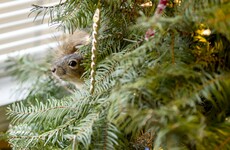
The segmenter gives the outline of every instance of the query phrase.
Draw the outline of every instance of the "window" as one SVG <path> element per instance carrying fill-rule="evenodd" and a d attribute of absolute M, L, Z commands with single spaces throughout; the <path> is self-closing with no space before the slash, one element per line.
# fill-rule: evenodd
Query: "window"
<path fill-rule="evenodd" d="M 0 66 L 0 89 L 1 97 L 0 106 L 11 103 L 16 100 L 12 93 L 17 85 L 15 81 L 11 80 L 13 78 L 8 76 L 4 69 L 8 65 L 5 61 L 9 57 L 18 57 L 22 55 L 28 54 L 35 55 L 38 59 L 44 56 L 51 47 L 56 47 L 57 43 L 54 38 L 61 35 L 61 32 L 57 32 L 54 26 L 52 28 L 48 26 L 48 20 L 49 16 L 45 16 L 43 21 L 43 14 L 37 17 L 37 18 L 34 22 L 35 13 L 30 14 L 30 10 L 32 9 L 32 4 L 36 4 L 43 5 L 42 1 L 30 0 L 1 0 L 0 5 Z M 52 5 L 59 2 L 59 0 L 46 0 L 46 4 Z"/>
<path fill-rule="evenodd" d="M 54 27 L 48 27 L 48 20 L 49 16 L 47 16 L 43 19 L 43 15 L 36 17 L 38 18 L 34 21 L 35 14 L 29 15 L 32 8 L 32 3 L 39 4 L 43 4 L 41 0 L 37 1 L 33 0 L 1 0 L 0 3 L 0 96 L 0 132 L 7 130 L 9 122 L 8 122 L 5 110 L 8 104 L 21 99 L 16 93 L 17 86 L 17 82 L 12 79 L 4 69 L 8 64 L 5 62 L 9 56 L 12 57 L 17 57 L 22 56 L 26 54 L 35 55 L 38 59 L 43 57 L 51 47 L 53 48 L 58 45 L 54 37 L 58 38 L 61 34 L 61 32 L 57 32 Z M 10 149 L 5 141 L 0 141 L 0 149 Z M 58 3 L 60 0 L 45 0 L 48 4 Z M 44 21 L 42 25 L 42 20 Z"/>

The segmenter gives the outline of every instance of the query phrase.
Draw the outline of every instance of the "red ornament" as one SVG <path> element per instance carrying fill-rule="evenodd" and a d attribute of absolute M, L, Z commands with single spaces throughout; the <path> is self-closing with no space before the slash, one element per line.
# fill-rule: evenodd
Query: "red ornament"
<path fill-rule="evenodd" d="M 159 0 L 159 2 L 156 10 L 154 15 L 155 17 L 159 17 L 162 13 L 165 8 L 166 8 L 167 4 L 167 0 Z M 145 36 L 145 40 L 149 40 L 149 38 L 154 36 L 155 34 L 155 30 L 150 28 L 150 29 L 147 30 Z"/>
<path fill-rule="evenodd" d="M 149 38 L 154 36 L 155 34 L 155 30 L 149 28 L 146 32 L 145 36 L 145 40 L 148 40 Z"/>
<path fill-rule="evenodd" d="M 157 7 L 157 11 L 156 9 L 155 16 L 157 14 L 158 15 L 162 14 L 163 10 L 166 8 L 167 0 L 160 0 L 158 6 Z"/>

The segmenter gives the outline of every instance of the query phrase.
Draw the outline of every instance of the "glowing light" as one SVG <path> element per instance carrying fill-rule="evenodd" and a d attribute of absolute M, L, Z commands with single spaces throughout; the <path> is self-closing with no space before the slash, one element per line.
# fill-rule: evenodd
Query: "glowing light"
<path fill-rule="evenodd" d="M 209 36 L 211 34 L 211 30 L 210 29 L 207 29 L 203 30 L 201 34 L 204 35 Z"/>
<path fill-rule="evenodd" d="M 174 3 L 179 5 L 180 7 L 181 1 L 182 0 L 174 0 Z"/>
<path fill-rule="evenodd" d="M 150 1 L 145 3 L 144 3 L 139 6 L 143 7 L 151 7 L 152 6 L 152 2 Z"/>

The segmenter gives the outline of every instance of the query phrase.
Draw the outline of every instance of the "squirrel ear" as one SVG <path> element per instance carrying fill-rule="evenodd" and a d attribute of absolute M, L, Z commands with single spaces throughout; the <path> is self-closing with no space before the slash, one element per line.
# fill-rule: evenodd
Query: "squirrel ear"
<path fill-rule="evenodd" d="M 78 44 L 73 47 L 76 49 L 76 50 L 84 46 L 84 44 Z"/>

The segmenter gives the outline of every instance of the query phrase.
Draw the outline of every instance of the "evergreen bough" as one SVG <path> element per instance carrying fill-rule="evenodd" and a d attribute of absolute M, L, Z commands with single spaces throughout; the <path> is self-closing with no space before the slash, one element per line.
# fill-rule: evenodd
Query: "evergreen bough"
<path fill-rule="evenodd" d="M 81 47 L 80 51 L 84 56 L 84 65 L 86 69 L 84 76 L 85 82 L 84 88 L 79 91 L 67 86 L 61 86 L 48 74 L 48 68 L 46 64 L 34 64 L 26 58 L 22 58 L 13 62 L 22 64 L 17 66 L 13 65 L 9 68 L 13 74 L 24 82 L 28 80 L 27 76 L 38 77 L 33 83 L 25 100 L 11 105 L 8 109 L 8 115 L 11 120 L 11 126 L 8 132 L 8 138 L 13 149 L 118 149 L 143 149 L 148 148 L 203 150 L 212 149 L 230 149 L 230 124 L 229 120 L 230 110 L 230 21 L 230 2 L 226 0 L 168 0 L 166 8 L 163 12 L 162 16 L 156 19 L 154 14 L 159 1 L 151 0 L 152 7 L 144 7 L 140 4 L 151 1 L 145 0 L 101 0 L 101 16 L 97 47 L 98 49 L 94 93 L 89 93 L 90 81 L 91 45 Z M 97 8 L 98 0 L 66 0 L 55 6 L 33 6 L 33 13 L 50 14 L 50 24 L 59 23 L 62 30 L 72 32 L 78 28 L 85 28 L 92 31 L 93 15 Z M 146 41 L 144 33 L 149 29 L 154 29 L 155 34 Z M 205 31 L 212 31 L 206 35 Z"/>

